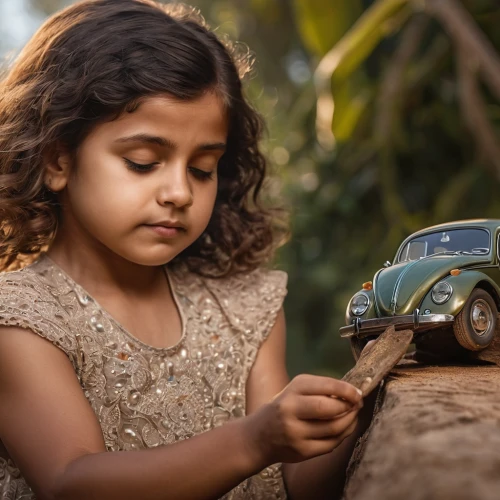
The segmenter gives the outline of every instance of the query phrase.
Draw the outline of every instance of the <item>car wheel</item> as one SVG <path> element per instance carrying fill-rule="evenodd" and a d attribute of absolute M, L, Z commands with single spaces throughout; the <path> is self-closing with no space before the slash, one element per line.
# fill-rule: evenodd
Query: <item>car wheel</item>
<path fill-rule="evenodd" d="M 497 320 L 498 310 L 495 302 L 489 293 L 478 288 L 473 290 L 468 300 L 463 308 L 456 317 L 453 327 L 454 333 L 457 340 L 464 348 L 472 351 L 476 351 L 484 349 L 491 343 L 494 338 Z"/>
<path fill-rule="evenodd" d="M 355 361 L 357 362 L 361 355 L 361 353 L 364 348 L 370 339 L 366 338 L 361 339 L 356 337 L 351 337 L 350 339 L 351 351 Z"/>

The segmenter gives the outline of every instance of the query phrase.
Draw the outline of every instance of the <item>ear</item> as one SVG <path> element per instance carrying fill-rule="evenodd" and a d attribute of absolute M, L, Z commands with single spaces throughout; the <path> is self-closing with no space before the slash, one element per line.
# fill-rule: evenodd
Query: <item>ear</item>
<path fill-rule="evenodd" d="M 66 187 L 69 177 L 72 165 L 72 157 L 68 150 L 59 144 L 43 152 L 45 169 L 44 182 L 48 189 L 53 192 L 57 192 L 61 191 Z"/>

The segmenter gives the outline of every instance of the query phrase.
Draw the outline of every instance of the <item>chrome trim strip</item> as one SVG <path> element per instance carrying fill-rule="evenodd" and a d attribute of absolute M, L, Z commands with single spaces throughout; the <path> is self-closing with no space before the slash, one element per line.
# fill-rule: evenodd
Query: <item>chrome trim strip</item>
<path fill-rule="evenodd" d="M 420 312 L 418 308 L 414 310 L 413 317 L 414 328 L 417 329 L 418 329 L 420 322 L 419 316 Z"/>
<path fill-rule="evenodd" d="M 398 277 L 395 284 L 392 297 L 390 306 L 392 310 L 393 315 L 396 315 L 397 305 L 397 301 L 398 299 L 402 281 L 411 268 L 415 266 L 419 262 L 426 260 L 438 254 L 432 254 L 416 260 L 410 262 L 401 273 Z"/>
<path fill-rule="evenodd" d="M 354 321 L 354 330 L 356 335 L 359 335 L 360 331 L 360 329 L 361 319 L 358 317 L 356 317 Z"/>
<path fill-rule="evenodd" d="M 497 269 L 498 266 L 490 263 L 488 263 L 484 265 L 474 265 L 466 267 L 460 268 L 463 271 L 481 269 Z"/>
<path fill-rule="evenodd" d="M 453 323 L 455 316 L 448 314 L 439 314 L 419 315 L 417 322 L 415 316 L 413 315 L 404 315 L 389 317 L 366 319 L 368 320 L 360 320 L 353 324 L 340 328 L 340 337 L 347 338 L 357 336 L 364 336 L 376 333 L 381 333 L 389 326 L 394 325 L 398 330 L 409 328 L 418 331 L 430 329 Z"/>
<path fill-rule="evenodd" d="M 372 288 L 373 294 L 373 301 L 375 312 L 377 316 L 381 316 L 381 313 L 377 298 L 378 280 L 381 273 L 385 268 L 381 268 L 375 275 L 373 281 L 373 290 Z"/>

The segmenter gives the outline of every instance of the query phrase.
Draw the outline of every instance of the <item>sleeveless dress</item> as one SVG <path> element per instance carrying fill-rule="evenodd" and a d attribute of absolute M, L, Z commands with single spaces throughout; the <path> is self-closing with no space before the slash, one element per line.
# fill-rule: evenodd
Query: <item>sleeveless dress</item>
<path fill-rule="evenodd" d="M 176 345 L 166 348 L 151 347 L 134 337 L 43 252 L 35 262 L 18 271 L 0 273 L 0 325 L 25 327 L 51 342 L 64 352 L 72 363 L 85 396 L 99 419 L 107 451 L 145 449 L 180 441 L 222 425 L 228 421 L 245 415 L 245 385 L 260 346 L 269 334 L 286 293 L 286 276 L 284 272 L 259 269 L 249 273 L 222 279 L 207 279 L 181 268 L 165 269 L 182 322 L 182 336 Z M 223 500 L 256 499 L 286 499 L 280 464 L 275 464 L 243 482 L 224 496 Z M 35 496 L 0 442 L 0 499 L 5 500 L 34 500 Z"/>

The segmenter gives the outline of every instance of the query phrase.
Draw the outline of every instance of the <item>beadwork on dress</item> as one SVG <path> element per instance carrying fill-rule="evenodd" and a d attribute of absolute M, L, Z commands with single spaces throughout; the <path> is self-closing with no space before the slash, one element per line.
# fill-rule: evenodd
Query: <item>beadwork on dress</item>
<path fill-rule="evenodd" d="M 22 270 L 0 274 L 0 325 L 28 328 L 53 343 L 65 353 L 73 365 L 83 391 L 100 423 L 107 451 L 146 449 L 179 441 L 219 426 L 230 420 L 245 415 L 245 385 L 260 346 L 270 332 L 286 292 L 286 276 L 284 272 L 259 269 L 250 273 L 222 279 L 205 279 L 182 268 L 165 269 L 183 324 L 182 337 L 176 345 L 166 348 L 149 346 L 133 336 L 44 253 L 36 261 Z M 224 500 L 286 498 L 280 464 L 276 464 L 248 479 L 224 496 Z M 0 499 L 5 500 L 31 500 L 36 499 L 11 459 L 0 454 Z"/>

